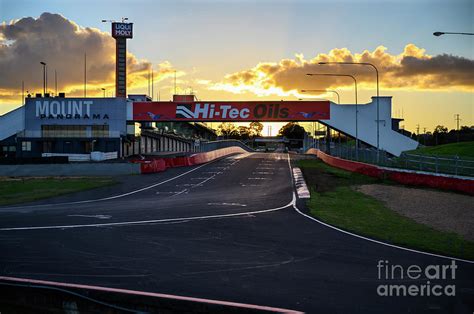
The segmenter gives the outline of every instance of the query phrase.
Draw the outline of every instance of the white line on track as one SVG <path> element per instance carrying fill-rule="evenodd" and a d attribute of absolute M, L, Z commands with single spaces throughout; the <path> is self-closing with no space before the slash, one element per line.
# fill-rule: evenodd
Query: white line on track
<path fill-rule="evenodd" d="M 109 219 L 113 216 L 107 215 L 83 215 L 76 214 L 72 215 L 66 215 L 69 217 L 79 217 L 90 218 L 105 219 Z"/>
<path fill-rule="evenodd" d="M 193 186 L 201 186 L 206 182 L 210 180 L 215 178 L 216 175 L 213 175 L 213 176 L 206 178 L 202 181 L 198 183 L 197 183 Z"/>
<path fill-rule="evenodd" d="M 82 204 L 96 202 L 111 200 L 124 197 L 154 188 L 155 187 L 169 182 L 186 175 L 195 171 L 205 166 L 223 159 L 216 159 L 216 160 L 206 163 L 195 168 L 173 177 L 157 183 L 135 190 L 125 193 L 113 196 L 103 198 L 87 200 L 68 202 L 49 204 L 30 205 L 24 206 L 0 207 L 0 211 L 8 209 L 19 209 L 26 208 L 45 207 L 52 206 L 69 205 Z"/>
<path fill-rule="evenodd" d="M 431 253 L 417 250 L 403 247 L 387 243 L 373 239 L 369 238 L 356 234 L 343 230 L 331 225 L 317 219 L 304 213 L 297 207 L 296 203 L 295 201 L 292 205 L 296 212 L 304 217 L 316 222 L 327 227 L 337 231 L 357 238 L 389 247 L 420 254 L 430 256 L 447 259 L 454 260 L 467 263 L 474 264 L 474 261 L 470 260 Z M 290 173 L 292 178 L 293 185 L 294 187 L 294 182 L 290 159 L 290 155 L 288 153 L 288 164 L 290 169 Z"/>
<path fill-rule="evenodd" d="M 246 204 L 234 203 L 227 203 L 223 202 L 225 203 L 207 203 L 207 205 L 225 206 L 237 206 L 244 207 L 248 206 Z"/>
<path fill-rule="evenodd" d="M 189 190 L 187 189 L 185 189 L 172 195 L 169 197 L 174 197 L 181 194 L 186 193 L 188 193 Z"/>
<path fill-rule="evenodd" d="M 233 217 L 246 216 L 257 214 L 266 213 L 272 212 L 284 209 L 291 206 L 295 204 L 296 200 L 296 196 L 294 191 L 292 195 L 292 200 L 287 204 L 283 206 L 274 208 L 240 213 L 226 214 L 199 216 L 183 217 L 175 218 L 159 219 L 149 220 L 131 221 L 108 223 L 85 224 L 67 225 L 41 226 L 18 227 L 4 228 L 0 228 L 0 231 L 9 231 L 32 230 L 40 230 L 63 229 L 85 228 L 92 227 L 99 227 L 122 226 L 134 225 L 151 224 L 169 222 L 202 220 Z"/>

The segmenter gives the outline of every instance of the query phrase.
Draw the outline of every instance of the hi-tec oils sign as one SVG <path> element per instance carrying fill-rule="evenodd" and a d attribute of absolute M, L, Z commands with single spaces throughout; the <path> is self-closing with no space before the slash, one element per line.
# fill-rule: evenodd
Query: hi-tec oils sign
<path fill-rule="evenodd" d="M 133 102 L 133 120 L 138 121 L 244 121 L 312 121 L 330 119 L 330 101 L 253 101 L 213 102 L 203 101 L 201 102 Z"/>
<path fill-rule="evenodd" d="M 132 38 L 133 36 L 133 23 L 123 23 L 116 22 L 112 23 L 112 37 L 117 38 Z"/>

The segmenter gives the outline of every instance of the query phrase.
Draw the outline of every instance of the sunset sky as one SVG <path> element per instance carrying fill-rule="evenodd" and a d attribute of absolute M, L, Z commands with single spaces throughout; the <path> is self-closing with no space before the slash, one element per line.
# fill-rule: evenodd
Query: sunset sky
<path fill-rule="evenodd" d="M 173 92 L 174 71 L 177 71 L 178 92 L 194 91 L 200 100 L 264 100 L 295 99 L 312 96 L 298 93 L 300 89 L 335 89 L 341 92 L 341 103 L 354 103 L 353 85 L 345 79 L 310 78 L 303 75 L 309 72 L 354 74 L 359 82 L 359 103 L 366 103 L 375 93 L 375 77 L 371 68 L 318 66 L 318 61 L 369 61 L 378 65 L 381 76 L 381 95 L 393 95 L 393 115 L 405 117 L 405 128 L 414 132 L 417 124 L 431 131 L 438 123 L 454 129 L 454 114 L 461 114 L 461 125 L 474 125 L 474 36 L 432 36 L 433 31 L 474 32 L 474 2 L 469 0 L 431 1 L 375 1 L 297 1 L 139 1 L 49 1 L 0 0 L 0 82 L 0 115 L 21 104 L 21 82 L 25 81 L 25 89 L 31 92 L 42 92 L 42 68 L 39 61 L 48 62 L 49 89 L 54 92 L 54 70 L 58 73 L 59 90 L 71 95 L 82 96 L 83 56 L 86 51 L 88 58 L 88 96 L 101 96 L 103 86 L 111 93 L 114 89 L 114 42 L 110 35 L 110 24 L 101 23 L 101 19 L 117 19 L 127 16 L 134 25 L 134 38 L 128 41 L 129 59 L 129 93 L 147 93 L 147 70 L 153 68 L 155 72 L 155 99 L 159 91 L 161 100 L 169 100 Z M 316 96 L 337 101 L 330 94 Z"/>

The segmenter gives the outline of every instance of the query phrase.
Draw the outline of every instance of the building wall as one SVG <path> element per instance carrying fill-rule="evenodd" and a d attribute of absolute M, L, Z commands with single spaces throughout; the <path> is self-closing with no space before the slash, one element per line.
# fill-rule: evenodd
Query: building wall
<path fill-rule="evenodd" d="M 16 139 L 16 157 L 40 157 L 42 153 L 58 153 L 85 154 L 94 151 L 110 152 L 117 151 L 120 156 L 121 139 L 126 136 L 126 100 L 119 98 L 27 98 L 24 110 L 24 130 L 18 133 Z M 60 128 L 64 130 L 56 130 L 48 135 L 43 131 L 43 127 L 54 128 Z M 81 129 L 80 131 L 65 130 L 77 127 Z M 105 128 L 107 131 L 96 131 L 95 128 Z"/>
<path fill-rule="evenodd" d="M 388 152 L 393 155 L 398 156 L 404 151 L 414 149 L 418 146 L 418 142 L 393 130 L 392 128 L 391 107 L 391 97 L 379 97 L 379 148 Z M 358 123 L 357 132 L 360 140 L 374 147 L 378 146 L 377 145 L 377 97 L 372 97 L 372 102 L 365 104 L 359 104 L 357 117 Z M 354 137 L 356 133 L 356 105 L 340 105 L 331 103 L 330 114 L 330 119 L 326 120 L 321 120 L 320 122 L 342 132 Z"/>
<path fill-rule="evenodd" d="M 35 132 L 29 137 L 41 137 L 41 125 L 109 125 L 110 132 L 111 130 L 114 137 L 119 137 L 126 134 L 126 100 L 121 98 L 27 98 L 25 108 L 25 130 L 28 132 Z M 41 113 L 47 115 L 42 117 Z M 80 112 L 79 116 L 75 115 Z M 58 107 L 60 112 L 58 115 Z"/>

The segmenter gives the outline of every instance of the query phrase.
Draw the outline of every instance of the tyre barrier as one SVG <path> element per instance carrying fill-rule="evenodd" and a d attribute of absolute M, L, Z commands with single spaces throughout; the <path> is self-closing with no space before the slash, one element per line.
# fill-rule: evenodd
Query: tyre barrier
<path fill-rule="evenodd" d="M 169 168 L 198 165 L 201 164 L 206 163 L 225 156 L 238 153 L 246 153 L 246 151 L 240 147 L 234 146 L 236 147 L 230 147 L 219 149 L 212 151 L 208 152 L 198 153 L 185 157 L 163 158 L 152 157 L 148 157 L 143 159 L 134 159 L 129 162 L 135 163 L 139 163 L 141 172 L 143 174 L 155 173 L 164 171 Z"/>
<path fill-rule="evenodd" d="M 324 162 L 332 166 L 349 171 L 358 173 L 377 178 L 386 178 L 402 184 L 415 186 L 426 187 L 459 192 L 471 195 L 474 195 L 474 179 L 440 174 L 421 173 L 416 171 L 387 168 L 355 161 L 347 160 L 329 155 L 317 149 L 311 148 L 305 153 L 315 155 Z"/>

